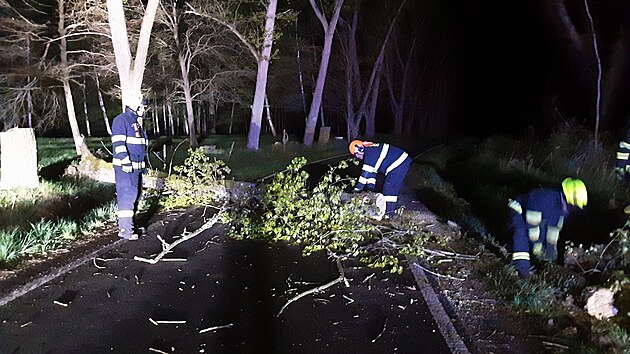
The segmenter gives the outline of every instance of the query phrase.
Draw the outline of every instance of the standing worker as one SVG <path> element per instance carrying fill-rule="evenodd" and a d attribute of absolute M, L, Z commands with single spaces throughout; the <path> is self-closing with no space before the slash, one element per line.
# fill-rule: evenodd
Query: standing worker
<path fill-rule="evenodd" d="M 366 188 L 369 190 L 375 189 L 377 173 L 381 173 L 385 175 L 385 179 L 382 193 L 384 201 L 386 202 L 385 215 L 389 215 L 395 211 L 398 199 L 398 195 L 403 185 L 404 180 L 412 161 L 406 152 L 399 148 L 389 144 L 383 143 L 376 143 L 358 140 L 355 140 L 350 143 L 349 148 L 350 153 L 363 162 L 361 174 L 354 188 L 353 192 L 359 192 Z"/>
<path fill-rule="evenodd" d="M 511 221 L 510 226 L 513 233 L 513 244 L 512 263 L 520 277 L 525 277 L 530 274 L 532 253 L 536 259 L 554 262 L 557 258 L 557 245 L 560 233 L 565 219 L 570 213 L 569 206 L 576 206 L 580 209 L 587 205 L 587 190 L 585 184 L 579 179 L 567 178 L 562 181 L 562 189 L 541 188 L 535 189 L 524 195 L 509 200 L 508 205 L 510 209 Z"/>
<path fill-rule="evenodd" d="M 142 127 L 142 120 L 146 107 L 147 101 L 141 96 L 137 96 L 126 104 L 125 111 L 114 118 L 112 125 L 113 164 L 115 173 L 116 190 L 117 194 L 119 237 L 128 240 L 137 240 L 141 230 L 135 229 L 134 218 L 142 187 L 142 179 L 141 175 L 145 170 L 145 159 L 147 155 L 148 138 Z"/>

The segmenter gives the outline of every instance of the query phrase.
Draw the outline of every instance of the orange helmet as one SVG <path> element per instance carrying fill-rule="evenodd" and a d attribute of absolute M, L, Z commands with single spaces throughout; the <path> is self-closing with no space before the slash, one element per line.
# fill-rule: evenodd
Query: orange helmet
<path fill-rule="evenodd" d="M 364 142 L 360 140 L 353 140 L 349 145 L 349 150 L 350 154 L 354 155 L 357 146 L 363 146 L 363 144 Z"/>

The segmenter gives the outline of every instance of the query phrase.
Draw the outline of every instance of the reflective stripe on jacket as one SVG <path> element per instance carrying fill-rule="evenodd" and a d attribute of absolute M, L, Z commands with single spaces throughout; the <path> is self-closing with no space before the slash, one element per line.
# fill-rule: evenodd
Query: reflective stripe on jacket
<path fill-rule="evenodd" d="M 409 158 L 407 153 L 401 149 L 392 145 L 383 143 L 376 143 L 369 146 L 365 147 L 364 152 L 362 171 L 355 188 L 361 190 L 367 185 L 370 188 L 375 188 L 376 180 L 377 173 L 382 173 L 386 175 L 393 171 Z"/>
<path fill-rule="evenodd" d="M 133 110 L 126 108 L 124 112 L 115 117 L 112 123 L 112 142 L 113 154 L 112 165 L 117 166 L 130 165 L 135 170 L 141 170 L 145 168 L 145 160 L 147 153 L 148 139 L 146 133 L 142 127 L 137 121 L 137 116 Z"/>

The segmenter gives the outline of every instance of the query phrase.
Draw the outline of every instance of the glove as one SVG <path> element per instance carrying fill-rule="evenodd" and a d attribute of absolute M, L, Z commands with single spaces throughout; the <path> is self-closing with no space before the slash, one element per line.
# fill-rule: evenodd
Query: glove
<path fill-rule="evenodd" d="M 130 173 L 134 170 L 133 169 L 131 164 L 125 164 L 120 167 L 122 167 L 122 171 L 125 173 Z"/>
<path fill-rule="evenodd" d="M 530 261 L 526 260 L 515 260 L 511 262 L 513 263 L 512 264 L 516 270 L 520 278 L 525 278 L 529 276 L 530 274 L 531 265 Z"/>
<path fill-rule="evenodd" d="M 624 180 L 625 174 L 625 169 L 621 167 L 616 167 L 614 171 L 616 176 L 619 180 Z"/>

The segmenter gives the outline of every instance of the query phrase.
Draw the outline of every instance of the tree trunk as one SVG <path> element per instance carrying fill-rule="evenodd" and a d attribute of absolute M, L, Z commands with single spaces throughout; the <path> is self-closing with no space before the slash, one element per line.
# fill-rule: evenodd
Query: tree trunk
<path fill-rule="evenodd" d="M 265 103 L 266 115 L 267 121 L 270 127 L 273 138 L 274 137 L 278 136 L 277 135 L 274 124 L 273 123 L 271 115 L 269 103 L 268 98 L 265 94 Z"/>
<path fill-rule="evenodd" d="M 232 133 L 233 121 L 234 115 L 235 103 L 233 103 L 232 106 L 230 120 L 229 128 L 228 130 L 228 134 L 231 135 Z"/>
<path fill-rule="evenodd" d="M 86 81 L 84 76 L 83 85 L 83 91 L 82 89 L 83 95 L 83 108 L 85 120 L 86 128 L 86 130 L 88 137 L 91 137 L 91 128 L 88 113 L 87 101 L 86 88 Z"/>
<path fill-rule="evenodd" d="M 378 97 L 380 92 L 381 72 L 379 68 L 370 96 L 371 96 L 369 108 L 366 115 L 366 137 L 374 137 L 375 133 L 375 120 L 376 110 L 378 102 Z"/>
<path fill-rule="evenodd" d="M 75 110 L 73 98 L 71 90 L 67 48 L 65 21 L 65 0 L 60 0 L 58 3 L 58 13 L 59 17 L 58 30 L 60 37 L 60 53 L 61 69 L 62 71 L 60 80 L 63 86 L 68 118 L 77 155 L 81 155 L 82 151 L 82 146 L 84 142 L 80 132 Z"/>
<path fill-rule="evenodd" d="M 304 145 L 310 146 L 313 142 L 316 128 L 318 115 L 320 111 L 325 83 L 327 74 L 327 70 L 331 53 L 333 39 L 339 16 L 344 0 L 336 0 L 335 5 L 334 12 L 329 23 L 327 21 L 325 17 L 316 4 L 314 0 L 309 0 L 312 7 L 323 26 L 324 30 L 324 44 L 320 66 L 309 113 L 307 119 L 303 141 Z"/>
<path fill-rule="evenodd" d="M 122 0 L 106 0 L 108 12 L 108 17 L 112 41 L 120 82 L 123 112 L 128 103 L 141 94 L 141 89 L 150 39 L 150 35 L 157 11 L 159 0 L 148 0 L 141 26 L 140 34 L 137 45 L 135 59 L 132 58 L 127 30 L 123 4 Z"/>
<path fill-rule="evenodd" d="M 261 54 L 258 60 L 258 65 L 256 87 L 252 107 L 250 123 L 250 128 L 248 136 L 247 148 L 251 149 L 258 150 L 261 129 L 262 113 L 268 75 L 269 64 L 272 51 L 273 37 L 277 3 L 278 0 L 269 0 L 267 11 L 263 44 Z"/>
<path fill-rule="evenodd" d="M 171 102 L 170 101 L 166 101 L 165 104 L 167 107 L 168 114 L 170 125 L 171 123 L 171 136 L 175 136 L 176 134 L 176 124 L 174 120 L 171 104 Z"/>
<path fill-rule="evenodd" d="M 595 115 L 595 120 L 594 139 L 595 145 L 598 145 L 598 137 L 600 122 L 600 111 L 601 93 L 602 71 L 602 66 L 599 51 L 597 39 L 597 33 L 596 33 L 593 21 L 588 4 L 587 0 L 584 0 L 585 9 L 588 17 L 593 39 L 593 47 L 594 53 L 596 57 L 597 63 L 597 70 L 596 92 Z"/>
<path fill-rule="evenodd" d="M 112 135 L 111 128 L 107 114 L 106 107 L 105 107 L 101 89 L 100 86 L 100 81 L 97 74 L 95 78 L 96 86 L 97 86 L 97 90 L 99 105 L 100 108 L 102 113 L 105 126 L 107 132 L 110 136 Z"/>
<path fill-rule="evenodd" d="M 0 189 L 9 189 L 18 187 L 35 188 L 39 186 L 39 181 L 37 171 L 37 150 L 36 141 L 33 129 L 29 128 L 15 128 L 0 133 L 0 165 L 3 167 L 0 170 Z"/>

